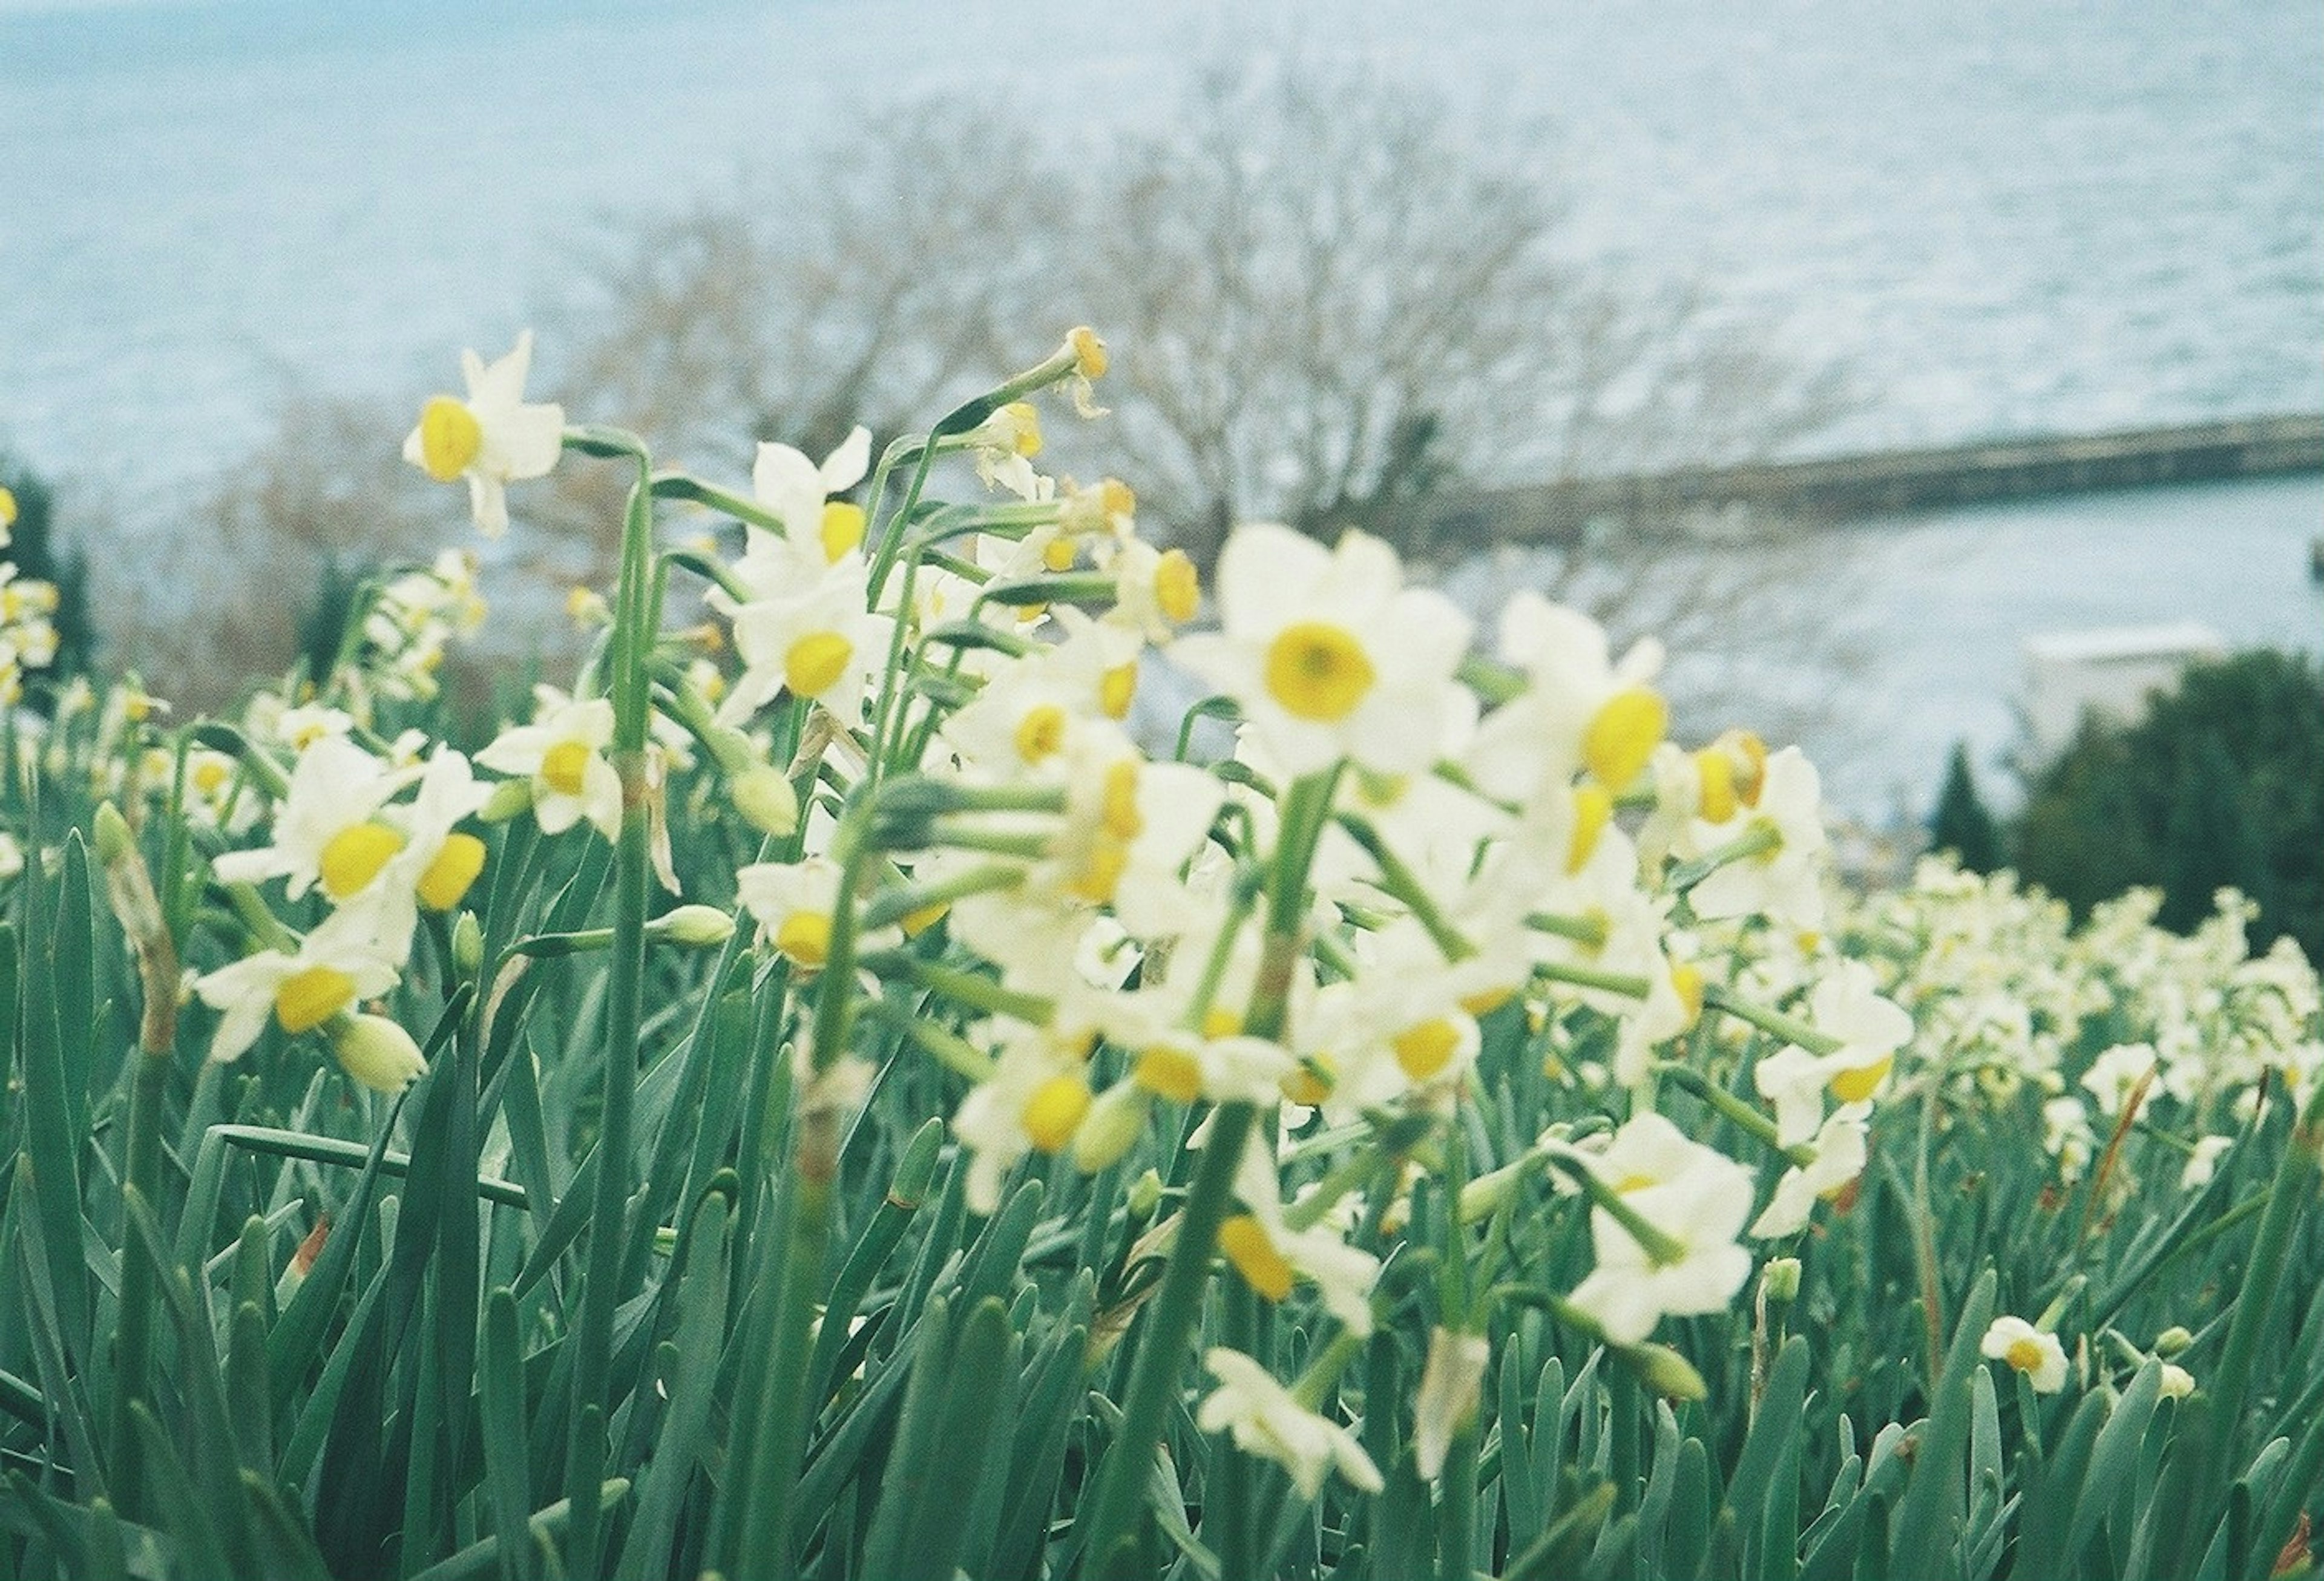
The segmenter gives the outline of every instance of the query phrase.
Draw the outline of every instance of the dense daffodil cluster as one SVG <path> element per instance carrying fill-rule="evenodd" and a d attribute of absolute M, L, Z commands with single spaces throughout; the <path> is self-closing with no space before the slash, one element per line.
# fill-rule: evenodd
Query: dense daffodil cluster
<path fill-rule="evenodd" d="M 1162 1137 L 1220 1150 L 1214 1251 L 1260 1301 L 1314 1301 L 1347 1337 L 1365 1336 L 1418 1181 L 1443 1173 L 1487 1038 L 1518 1038 L 1582 1116 L 1461 1195 L 1462 1244 L 1530 1192 L 1549 1211 L 1581 1215 L 1595 1269 L 1541 1301 L 1628 1354 L 1669 1317 L 1722 1310 L 1751 1274 L 1754 1240 L 1794 1235 L 1864 1167 L 1866 1125 L 1914 1025 L 1865 968 L 1812 938 L 1825 923 L 1818 778 L 1804 757 L 1738 731 L 1691 750 L 1671 742 L 1653 642 L 1618 653 L 1594 620 L 1521 593 L 1485 633 L 1361 532 L 1323 544 L 1279 525 L 1246 525 L 1227 538 L 1209 601 L 1193 562 L 1139 538 L 1131 490 L 1042 474 L 1038 391 L 1062 388 L 1087 413 L 1106 348 L 1079 330 L 1054 357 L 929 437 L 874 455 L 861 428 L 823 458 L 762 445 L 747 493 L 654 477 L 741 522 L 740 554 L 722 563 L 695 552 L 731 669 L 659 642 L 642 748 L 620 746 L 617 650 L 475 755 L 374 733 L 382 703 L 429 697 L 445 643 L 481 615 L 471 558 L 459 551 L 374 585 L 323 689 L 253 705 L 236 741 L 214 731 L 186 746 L 184 803 L 228 846 L 211 864 L 249 942 L 192 988 L 218 1014 L 212 1056 L 235 1058 L 273 1021 L 288 1035 L 321 1029 L 356 1079 L 392 1091 L 423 1068 L 409 1033 L 360 1009 L 407 972 L 421 915 L 456 911 L 490 850 L 472 823 L 530 814 L 543 835 L 620 841 L 641 817 L 669 888 L 665 777 L 699 762 L 772 847 L 733 873 L 732 896 L 787 979 L 812 1103 L 845 1108 L 863 1089 L 857 1022 L 892 1024 L 966 1080 L 951 1117 L 973 1212 L 992 1213 L 1028 1158 L 1100 1172 Z M 611 455 L 635 443 L 523 399 L 530 339 L 495 363 L 467 356 L 467 395 L 429 401 L 405 454 L 435 478 L 466 481 L 483 531 L 507 526 L 506 484 L 549 471 L 559 444 Z M 1325 1409 L 1338 1363 L 1287 1386 L 1222 1348 L 1201 1419 L 1313 1486 L 1329 1469 L 1370 1486 L 1379 1473 Z M 1165 665 L 1200 680 L 1236 731 L 1225 757 L 1160 750 L 1131 728 L 1139 685 Z M 1444 1313 L 1421 1414 L 1434 1463 L 1484 1374 L 1481 1311 Z M 931 510 L 883 492 L 945 455 L 973 463 L 986 501 Z M 1733 983 L 1706 983 L 1726 938 L 1810 940 L 1780 960 L 1741 950 Z M 1747 1077 L 1705 1016 L 1769 1040 Z M 658 611 L 595 603 L 608 644 Z"/>
<path fill-rule="evenodd" d="M 2244 896 L 2222 890 L 2213 915 L 2186 936 L 2156 926 L 2160 894 L 2139 889 L 2101 905 L 2077 928 L 2062 903 L 2021 889 L 2007 873 L 1983 878 L 1935 858 L 1922 862 L 1909 887 L 1860 904 L 1847 925 L 1886 993 L 1909 1010 L 1919 1030 L 1912 1047 L 1916 1062 L 1983 1105 L 2037 1104 L 2061 1184 L 2078 1181 L 2117 1128 L 2136 1118 L 2170 1143 L 2187 1189 L 2200 1187 L 2271 1079 L 2302 1098 L 2324 1071 L 2324 1048 L 2313 1033 L 2320 1000 L 2317 973 L 2288 935 L 2255 955 L 2246 931 L 2257 910 Z M 1780 995 L 1790 962 L 1760 961 L 1761 990 Z"/>
<path fill-rule="evenodd" d="M 2069 1180 L 2129 1104 L 2168 1097 L 2196 1181 L 2264 1070 L 2313 1081 L 2316 979 L 2292 951 L 2246 960 L 2239 901 L 2190 941 L 2158 933 L 2147 898 L 2118 902 L 2077 935 L 2050 902 L 1931 865 L 1906 894 L 1830 917 L 1818 777 L 1804 756 L 1738 730 L 1691 749 L 1671 740 L 1655 643 L 1618 650 L 1589 617 L 1519 593 L 1483 633 L 1376 538 L 1248 524 L 1228 537 L 1209 595 L 1193 562 L 1139 538 L 1130 489 L 1042 474 L 1038 392 L 1063 388 L 1085 409 L 1107 354 L 1080 330 L 1047 363 L 879 457 L 861 428 L 824 458 L 764 444 L 746 493 L 650 469 L 641 446 L 521 399 L 530 341 L 427 407 L 406 453 L 434 477 L 467 481 L 481 529 L 506 526 L 505 484 L 549 470 L 556 446 L 637 457 L 641 501 L 676 492 L 740 523 L 739 553 L 669 552 L 708 583 L 715 663 L 633 591 L 588 605 L 604 643 L 572 693 L 540 688 L 534 714 L 475 754 L 374 733 L 379 702 L 428 697 L 443 645 L 482 610 L 464 554 L 383 582 L 362 613 L 331 689 L 253 707 L 237 741 L 212 733 L 182 747 L 182 801 L 226 847 L 211 862 L 248 948 L 192 985 L 218 1016 L 213 1057 L 234 1059 L 272 1021 L 289 1035 L 321 1029 L 356 1079 L 392 1091 L 423 1068 L 409 1033 L 360 1009 L 405 973 L 423 915 L 456 912 L 491 850 L 476 825 L 529 815 L 543 837 L 646 842 L 669 890 L 668 777 L 695 768 L 768 844 L 701 892 L 748 918 L 798 1060 L 807 1145 L 861 1099 L 873 1048 L 936 1060 L 960 1086 L 949 1117 L 971 1211 L 993 1214 L 1028 1165 L 1097 1172 L 1149 1157 L 1194 1158 L 1198 1178 L 1152 1235 L 1172 1263 L 1218 1256 L 1251 1301 L 1310 1305 L 1340 1337 L 1287 1384 L 1231 1346 L 1208 1350 L 1201 1425 L 1285 1464 L 1304 1494 L 1332 1472 L 1370 1489 L 1381 1472 L 1329 1408 L 1340 1367 L 1388 1310 L 1381 1285 L 1425 1188 L 1455 1208 L 1437 1254 L 1481 1257 L 1517 1210 L 1570 1216 L 1588 1271 L 1526 1297 L 1666 1382 L 1674 1360 L 1648 1343 L 1665 1318 L 1721 1311 L 1738 1298 L 1765 1243 L 1801 1235 L 1864 1171 L 1877 1105 L 1901 1081 L 1954 1082 L 1991 1103 L 2039 1095 Z M 1512 1049 L 1564 1095 L 1568 1117 L 1492 1173 L 1467 1178 L 1460 1143 L 1486 1049 Z M 1440 1312 L 1416 1415 L 1432 1476 L 1488 1371 L 1482 1307 Z M 1233 738 L 1148 740 L 1132 726 L 1135 696 L 1165 666 L 1199 681 Z M 1987 1353 L 2054 1388 L 2056 1341 L 1997 1326 Z M 971 463 L 983 500 L 936 508 L 918 497 L 932 462 Z M 655 937 L 719 942 L 717 915 L 687 905 Z"/>

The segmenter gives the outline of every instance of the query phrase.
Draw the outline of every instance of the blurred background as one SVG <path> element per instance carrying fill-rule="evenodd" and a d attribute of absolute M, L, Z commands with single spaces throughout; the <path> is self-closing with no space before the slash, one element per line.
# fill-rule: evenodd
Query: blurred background
<path fill-rule="evenodd" d="M 2091 703 L 2127 719 L 2186 662 L 2262 647 L 2314 655 L 2324 627 L 2324 20 L 2310 0 L 2157 5 L 2101 0 L 1802 0 L 1408 5 L 954 3 L 341 5 L 254 0 L 66 5 L 0 0 L 0 473 L 30 502 L 14 554 L 77 600 L 67 657 L 140 668 L 161 694 L 211 706 L 290 663 L 350 576 L 462 540 L 460 508 L 397 459 L 417 403 L 534 326 L 536 397 L 642 428 L 669 459 L 738 478 L 761 437 L 823 449 L 859 418 L 889 434 L 1047 353 L 1071 323 L 1096 324 L 1117 356 L 1101 425 L 1052 413 L 1047 467 L 1130 481 L 1148 527 L 1204 555 L 1236 519 L 1379 531 L 1480 613 L 1535 585 L 1672 645 L 1682 734 L 1748 722 L 1809 747 L 1864 867 L 1916 846 L 1949 770 L 2006 812 L 2057 762 Z M 485 552 L 493 663 L 556 644 L 565 586 L 600 573 L 618 514 L 581 468 L 517 495 L 518 530 Z"/>

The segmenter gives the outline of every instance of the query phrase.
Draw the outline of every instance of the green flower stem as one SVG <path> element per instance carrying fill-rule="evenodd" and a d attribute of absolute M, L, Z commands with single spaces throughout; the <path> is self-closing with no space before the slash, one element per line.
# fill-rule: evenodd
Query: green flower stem
<path fill-rule="evenodd" d="M 1763 817 L 1753 822 L 1741 834 L 1717 849 L 1671 870 L 1666 886 L 1673 894 L 1684 894 L 1720 869 L 1736 862 L 1772 853 L 1783 846 L 1781 829 Z"/>
<path fill-rule="evenodd" d="M 1475 954 L 1475 947 L 1449 923 L 1418 878 L 1393 851 L 1368 820 L 1343 813 L 1336 818 L 1341 827 L 1371 856 L 1378 869 L 1381 887 L 1403 903 L 1427 933 L 1448 961 L 1458 961 Z"/>
<path fill-rule="evenodd" d="M 1545 979 L 1616 993 L 1642 1001 L 1649 997 L 1653 987 L 1648 979 L 1637 975 L 1609 972 L 1561 963 L 1541 963 L 1535 968 L 1535 975 Z"/>
<path fill-rule="evenodd" d="M 875 999 L 865 1006 L 866 1013 L 889 1026 L 942 1064 L 973 1082 L 991 1079 L 996 1068 L 991 1057 L 954 1033 L 929 1022 L 906 1009 Z"/>
<path fill-rule="evenodd" d="M 918 913 L 975 895 L 1015 888 L 1024 881 L 1024 869 L 1010 863 L 991 863 L 974 868 L 938 883 L 900 886 L 882 892 L 864 907 L 862 924 L 868 931 L 897 923 Z"/>
<path fill-rule="evenodd" d="M 1705 984 L 1703 1003 L 1744 1021 L 1764 1032 L 1817 1055 L 1831 1054 L 1844 1046 L 1842 1041 L 1821 1032 L 1802 1019 L 1746 1000 L 1720 984 Z"/>
<path fill-rule="evenodd" d="M 1051 841 L 1039 834 L 1006 832 L 979 829 L 953 821 L 938 821 L 929 826 L 927 842 L 933 846 L 971 850 L 1037 861 L 1048 855 Z"/>
<path fill-rule="evenodd" d="M 613 1324 L 622 1298 L 622 1231 L 632 1184 L 632 1122 L 637 1079 L 650 869 L 646 760 L 650 704 L 650 657 L 658 634 L 659 615 L 652 539 L 651 464 L 642 444 L 616 431 L 588 430 L 581 442 L 568 429 L 567 445 L 608 446 L 633 459 L 637 474 L 626 509 L 611 653 L 610 695 L 615 714 L 612 759 L 622 786 L 622 821 L 615 846 L 613 921 L 604 1024 L 603 1094 L 595 1199 L 575 1344 L 567 1489 L 573 1509 L 567 1570 L 576 1577 L 594 1577 L 601 1571 L 603 1530 L 596 1497 L 603 1446 L 588 1444 L 594 1423 L 611 1421 L 615 1411 L 611 1374 Z"/>
<path fill-rule="evenodd" d="M 1186 1345 L 1201 1310 L 1218 1232 L 1232 1202 L 1233 1178 L 1259 1111 L 1250 1103 L 1222 1104 L 1212 1116 L 1210 1135 L 1180 1215 L 1178 1232 L 1157 1293 L 1149 1310 L 1123 1404 L 1122 1417 L 1102 1467 L 1083 1557 L 1084 1575 L 1096 1581 L 1130 1581 L 1138 1576 L 1133 1532 L 1167 1420 L 1176 1404 Z"/>
<path fill-rule="evenodd" d="M 1056 1014 L 1056 1002 L 1043 997 L 1007 989 L 998 981 L 973 972 L 939 966 L 898 951 L 866 958 L 865 964 L 885 973 L 890 971 L 915 984 L 954 1001 L 991 1014 L 1003 1015 L 1037 1025 L 1046 1025 Z"/>
<path fill-rule="evenodd" d="M 1187 1030 L 1199 1032 L 1208 1017 L 1232 955 L 1233 943 L 1254 910 L 1264 878 L 1259 869 L 1245 867 L 1238 870 L 1226 911 L 1212 945 L 1181 1023 Z"/>
<path fill-rule="evenodd" d="M 1325 1347 L 1317 1352 L 1299 1379 L 1288 1389 L 1294 1399 L 1309 1410 L 1319 1411 L 1348 1366 L 1365 1352 L 1369 1340 L 1342 1328 Z"/>
<path fill-rule="evenodd" d="M 1554 1150 L 1544 1154 L 1549 1163 L 1571 1178 L 1591 1198 L 1593 1205 L 1606 1212 L 1645 1250 L 1655 1264 L 1665 1266 L 1682 1260 L 1687 1252 L 1684 1245 L 1638 1213 L 1615 1188 L 1601 1179 L 1584 1156 L 1566 1150 Z"/>
<path fill-rule="evenodd" d="M 1526 925 L 1536 931 L 1577 942 L 1593 950 L 1602 948 L 1608 938 L 1608 925 L 1602 918 L 1575 917 L 1544 912 L 1528 914 Z"/>
<path fill-rule="evenodd" d="M 1653 1066 L 1655 1072 L 1687 1089 L 1741 1130 L 1794 1164 L 1803 1167 L 1814 1161 L 1815 1150 L 1805 1144 L 1788 1146 L 1782 1144 L 1776 1124 L 1767 1115 L 1688 1065 L 1662 1060 Z"/>
<path fill-rule="evenodd" d="M 745 524 L 778 533 L 787 530 L 781 520 L 755 501 L 675 469 L 666 469 L 650 475 L 650 488 L 656 498 L 699 503 Z"/>

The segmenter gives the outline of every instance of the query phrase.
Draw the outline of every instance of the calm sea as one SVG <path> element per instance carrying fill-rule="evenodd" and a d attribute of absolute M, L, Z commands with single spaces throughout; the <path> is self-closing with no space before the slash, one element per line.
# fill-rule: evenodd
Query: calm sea
<path fill-rule="evenodd" d="M 1648 275 L 1700 280 L 1725 308 L 1775 329 L 1798 355 L 1847 362 L 1877 398 L 1830 443 L 1866 447 L 2324 408 L 2324 22 L 2313 0 L 1488 0 L 1426 8 L 1373 0 L 1143 5 L 827 0 L 761 5 L 221 0 L 55 7 L 0 0 L 0 443 L 104 500 L 132 533 L 161 531 L 254 441 L 286 391 L 419 392 L 444 381 L 459 345 L 503 346 L 607 216 L 674 204 L 856 125 L 905 95 L 954 89 L 1028 106 L 1067 139 L 1152 120 L 1185 58 L 1252 50 L 1359 56 L 1486 111 L 1480 128 L 1554 123 L 1538 154 L 1574 191 L 1576 244 Z M 1867 609 L 1898 623 L 1873 676 L 1902 732 L 1868 776 L 1841 775 L 1858 804 L 1926 783 L 1953 735 L 1998 746 L 2024 629 L 2192 614 L 2235 640 L 2313 639 L 2324 620 L 2303 583 L 2305 538 L 2324 526 L 2324 487 L 2299 483 L 2109 498 L 1923 519 L 1889 532 Z M 1902 632 L 1950 631 L 1941 653 Z"/>

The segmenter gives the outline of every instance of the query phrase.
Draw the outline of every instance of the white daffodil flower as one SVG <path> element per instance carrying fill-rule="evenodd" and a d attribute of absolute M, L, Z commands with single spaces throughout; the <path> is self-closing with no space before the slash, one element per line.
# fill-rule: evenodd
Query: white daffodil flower
<path fill-rule="evenodd" d="M 364 998 L 386 992 L 397 980 L 401 952 L 376 937 L 368 910 L 339 910 L 307 935 L 293 952 L 266 950 L 202 976 L 192 986 L 204 1002 L 223 1014 L 208 1057 L 218 1063 L 235 1060 L 257 1039 L 271 1014 L 288 1034 L 296 1034 L 325 1025 Z"/>
<path fill-rule="evenodd" d="M 275 876 L 285 878 L 287 896 L 295 900 L 318 883 L 335 904 L 346 901 L 371 885 L 406 842 L 402 832 L 375 814 L 410 778 L 409 772 L 393 769 L 344 736 L 327 735 L 318 740 L 299 757 L 274 822 L 272 845 L 256 850 L 222 854 L 213 865 L 218 878 L 230 883 L 258 883 Z"/>
<path fill-rule="evenodd" d="M 860 542 L 863 527 L 862 510 L 851 505 L 832 503 L 830 496 L 849 491 L 865 476 L 869 467 L 871 434 L 859 425 L 819 464 L 791 446 L 761 442 L 757 450 L 752 479 L 754 498 L 783 523 L 785 536 L 794 551 L 807 564 L 829 565 Z"/>
<path fill-rule="evenodd" d="M 1980 1342 L 1980 1352 L 1988 1358 L 2000 1360 L 2027 1377 L 2035 1393 L 2052 1393 L 2061 1390 L 2068 1375 L 2068 1357 L 2056 1335 L 2041 1330 L 2021 1318 L 2005 1315 L 1995 1319 Z"/>
<path fill-rule="evenodd" d="M 512 353 L 487 366 L 472 349 L 461 353 L 467 398 L 441 394 L 429 399 L 403 447 L 403 456 L 440 483 L 467 479 L 475 523 L 487 537 L 499 537 L 509 524 L 504 488 L 508 483 L 541 476 L 552 470 L 562 450 L 564 409 L 556 403 L 526 403 L 522 398 L 532 351 L 531 331 L 521 332 Z"/>
<path fill-rule="evenodd" d="M 718 709 L 719 722 L 740 726 L 781 690 L 816 702 L 851 724 L 859 717 L 872 674 L 886 664 L 893 620 L 866 610 L 867 569 L 860 556 L 851 554 L 828 566 L 812 583 L 796 584 L 780 594 L 740 603 L 715 589 L 707 601 L 733 621 L 734 645 L 746 667 Z"/>
<path fill-rule="evenodd" d="M 1326 1475 L 1334 1468 L 1359 1492 L 1378 1493 L 1386 1485 L 1380 1471 L 1351 1431 L 1304 1404 L 1250 1356 L 1219 1347 L 1206 1353 L 1204 1365 L 1222 1385 L 1204 1399 L 1197 1411 L 1197 1426 L 1204 1432 L 1229 1431 L 1238 1449 L 1274 1461 L 1287 1472 L 1303 1499 L 1314 1500 Z"/>
<path fill-rule="evenodd" d="M 1697 822 L 1689 832 L 1687 855 L 1709 852 L 1745 832 L 1760 831 L 1769 842 L 1766 850 L 1725 863 L 1693 887 L 1688 897 L 1697 916 L 1706 921 L 1759 915 L 1793 928 L 1821 929 L 1825 915 L 1821 862 L 1828 843 L 1821 818 L 1820 776 L 1796 747 L 1787 747 L 1768 756 L 1757 802 L 1724 826 Z"/>
<path fill-rule="evenodd" d="M 1062 1043 L 1045 1028 L 1025 1028 L 1010 1023 L 991 1075 L 978 1082 L 954 1112 L 954 1134 L 971 1154 L 964 1195 L 968 1209 L 980 1215 L 991 1215 L 1000 1207 L 1001 1181 L 1010 1169 L 1033 1150 L 1055 1155 L 1071 1144 L 1093 1100 L 1082 1047 Z"/>
<path fill-rule="evenodd" d="M 1867 1161 L 1866 1126 L 1871 1105 L 1858 1104 L 1842 1108 L 1824 1121 L 1811 1144 L 1815 1154 L 1811 1163 L 1790 1167 L 1779 1180 L 1768 1205 L 1748 1231 L 1753 1238 L 1772 1239 L 1796 1233 L 1806 1227 L 1815 1200 L 1835 1196 L 1860 1175 Z"/>
<path fill-rule="evenodd" d="M 618 841 L 622 811 L 620 776 L 603 754 L 613 739 L 614 713 L 611 700 L 597 698 L 567 701 L 550 688 L 540 688 L 542 710 L 535 724 L 510 729 L 475 756 L 477 762 L 502 774 L 530 777 L 534 815 L 544 833 L 558 833 L 586 819 L 609 841 Z"/>
<path fill-rule="evenodd" d="M 1452 677 L 1468 645 L 1471 623 L 1442 593 L 1404 587 L 1397 556 L 1385 542 L 1349 531 L 1333 551 L 1286 527 L 1261 523 L 1237 529 L 1222 552 L 1217 589 L 1222 631 L 1180 638 L 1172 651 L 1185 665 L 1235 699 L 1268 755 L 1293 776 L 1313 773 L 1344 757 L 1377 773 L 1412 773 L 1433 766 L 1451 728 L 1473 717 L 1473 699 Z"/>
<path fill-rule="evenodd" d="M 1502 611 L 1499 635 L 1501 656 L 1527 673 L 1529 689 L 1487 717 L 1465 761 L 1480 785 L 1508 799 L 1526 803 L 1565 788 L 1582 769 L 1611 793 L 1623 791 L 1643 772 L 1667 724 L 1667 705 L 1649 684 L 1662 666 L 1662 645 L 1649 639 L 1632 647 L 1618 662 L 1612 660 L 1606 631 L 1588 617 L 1526 591 L 1511 598 Z"/>
<path fill-rule="evenodd" d="M 1675 1250 L 1658 1260 L 1604 1209 L 1592 1209 L 1591 1230 L 1597 1265 L 1570 1296 L 1572 1304 L 1596 1319 L 1609 1342 L 1627 1346 L 1644 1341 L 1665 1315 L 1698 1315 L 1723 1310 L 1749 1276 L 1753 1259 L 1736 1241 L 1751 1208 L 1751 1170 L 1684 1136 L 1668 1119 L 1650 1112 L 1628 1121 L 1604 1152 L 1589 1156 L 1590 1166 L 1639 1216 L 1675 1245 Z"/>

